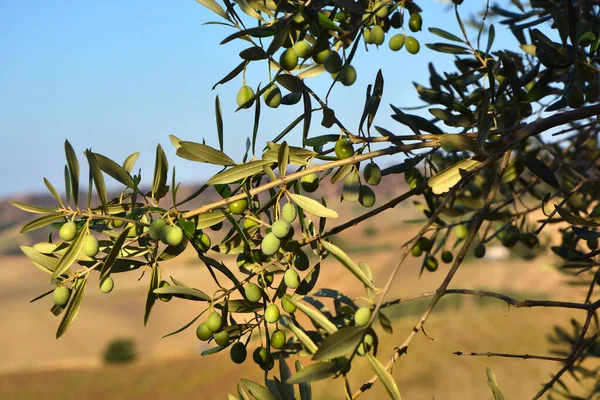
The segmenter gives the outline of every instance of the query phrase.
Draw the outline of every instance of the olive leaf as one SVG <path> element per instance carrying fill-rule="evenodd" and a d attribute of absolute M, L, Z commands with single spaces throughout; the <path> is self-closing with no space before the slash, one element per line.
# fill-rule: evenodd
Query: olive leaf
<path fill-rule="evenodd" d="M 350 327 L 345 327 L 326 337 L 319 347 L 318 351 L 312 357 L 313 360 L 321 361 L 333 359 L 344 356 L 355 350 L 361 341 L 364 334 L 365 329 L 361 327 L 348 326 Z"/>
<path fill-rule="evenodd" d="M 481 163 L 470 158 L 468 159 L 464 159 L 440 172 L 429 179 L 427 183 L 429 187 L 431 187 L 434 194 L 442 194 L 448 192 L 453 187 L 460 182 L 461 178 L 460 170 L 470 171 L 476 168 Z"/>
<path fill-rule="evenodd" d="M 338 213 L 324 206 L 320 203 L 315 200 L 308 197 L 297 194 L 289 193 L 289 195 L 293 202 L 295 203 L 306 212 L 318 217 L 329 218 L 338 218 Z"/>
<path fill-rule="evenodd" d="M 321 240 L 321 245 L 350 271 L 354 275 L 367 287 L 371 289 L 375 289 L 375 287 L 369 278 L 365 274 L 363 271 L 345 252 L 335 245 L 324 240 Z"/>

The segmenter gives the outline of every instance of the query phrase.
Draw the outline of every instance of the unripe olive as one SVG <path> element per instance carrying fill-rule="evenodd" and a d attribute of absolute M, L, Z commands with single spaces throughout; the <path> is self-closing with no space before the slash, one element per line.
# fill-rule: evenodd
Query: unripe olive
<path fill-rule="evenodd" d="M 83 241 L 82 250 L 85 255 L 89 257 L 95 257 L 97 254 L 99 250 L 99 246 L 98 241 L 95 236 L 89 234 L 84 237 Z"/>
<path fill-rule="evenodd" d="M 221 330 L 221 331 L 213 333 L 213 336 L 216 343 L 221 346 L 227 346 L 229 343 L 229 335 L 227 331 L 225 330 Z"/>
<path fill-rule="evenodd" d="M 350 86 L 355 83 L 357 77 L 357 73 L 355 68 L 351 65 L 346 65 L 339 71 L 338 75 L 339 75 L 338 81 L 342 83 L 345 86 Z"/>
<path fill-rule="evenodd" d="M 598 239 L 596 238 L 592 238 L 594 239 L 588 239 L 586 242 L 587 245 L 590 250 L 596 250 L 598 247 Z"/>
<path fill-rule="evenodd" d="M 102 293 L 109 293 L 113 290 L 114 286 L 114 282 L 112 278 L 110 276 L 106 276 L 100 283 L 100 289 Z"/>
<path fill-rule="evenodd" d="M 317 174 L 316 173 L 312 173 L 301 177 L 301 179 L 300 183 L 303 190 L 307 192 L 313 192 L 318 189 L 319 183 L 319 178 Z"/>
<path fill-rule="evenodd" d="M 285 271 L 284 276 L 284 281 L 287 287 L 292 289 L 296 289 L 300 284 L 300 281 L 298 273 L 294 270 L 293 269 L 289 269 Z"/>
<path fill-rule="evenodd" d="M 268 370 L 272 369 L 274 365 L 274 361 L 272 357 L 268 353 L 267 349 L 264 347 L 258 347 L 253 354 L 253 358 L 254 362 L 260 366 L 264 370 Z"/>
<path fill-rule="evenodd" d="M 382 3 L 380 2 L 376 3 L 375 3 L 373 8 L 376 9 L 378 9 L 375 15 L 380 18 L 386 18 L 388 15 L 388 11 L 387 6 L 385 6 L 381 7 Z"/>
<path fill-rule="evenodd" d="M 304 16 L 304 15 L 299 12 L 292 16 L 291 21 L 292 26 L 297 30 L 303 30 L 308 28 L 309 27 L 309 23 Z"/>
<path fill-rule="evenodd" d="M 165 302 L 169 302 L 172 298 L 173 296 L 170 294 L 158 294 L 158 297 L 161 301 Z M 163 281 L 160 282 L 158 287 L 161 288 L 166 287 L 170 287 L 170 286 L 169 282 L 163 280 Z"/>
<path fill-rule="evenodd" d="M 254 91 L 250 86 L 246 85 L 243 85 L 239 90 L 237 94 L 237 103 L 238 107 L 242 107 L 246 109 L 251 107 L 253 103 L 253 101 L 248 102 L 250 101 L 249 100 L 254 97 Z"/>
<path fill-rule="evenodd" d="M 271 108 L 276 108 L 280 105 L 282 96 L 280 89 L 275 85 L 273 85 L 267 89 L 263 94 L 263 99 L 266 105 L 270 107 Z"/>
<path fill-rule="evenodd" d="M 278 321 L 280 316 L 280 311 L 277 305 L 275 304 L 271 304 L 266 308 L 264 316 L 265 320 L 269 323 L 274 323 Z"/>
<path fill-rule="evenodd" d="M 455 233 L 458 239 L 465 239 L 468 235 L 468 229 L 466 225 L 463 224 L 455 226 L 454 231 L 455 229 Z"/>
<path fill-rule="evenodd" d="M 364 30 L 363 35 L 364 40 L 366 44 L 373 44 L 371 32 L 371 28 L 368 28 Z M 364 19 L 364 16 L 363 17 Z"/>
<path fill-rule="evenodd" d="M 54 289 L 52 296 L 53 300 L 53 302 L 55 305 L 63 307 L 66 306 L 69 300 L 71 293 L 71 289 L 65 286 L 59 286 Z"/>
<path fill-rule="evenodd" d="M 376 200 L 376 196 L 372 189 L 370 187 L 363 185 L 362 184 L 359 188 L 359 203 L 365 207 L 369 208 L 373 206 L 375 204 Z"/>
<path fill-rule="evenodd" d="M 208 328 L 208 326 L 207 322 L 201 322 L 203 323 L 199 324 L 196 330 L 196 335 L 198 339 L 202 341 L 206 341 L 210 339 L 213 335 L 212 331 Z"/>
<path fill-rule="evenodd" d="M 425 268 L 429 271 L 433 272 L 437 270 L 438 268 L 438 262 L 436 258 L 432 256 L 429 257 L 428 256 L 425 262 Z"/>
<path fill-rule="evenodd" d="M 357 354 L 360 356 L 364 356 L 367 352 L 369 352 L 373 345 L 374 341 L 374 339 L 372 335 L 368 333 L 369 334 L 366 334 L 363 340 L 360 344 L 357 350 Z"/>
<path fill-rule="evenodd" d="M 447 264 L 451 263 L 453 260 L 453 253 L 450 251 L 446 250 L 442 252 L 441 257 L 442 261 Z"/>
<path fill-rule="evenodd" d="M 243 343 L 239 342 L 237 342 L 231 346 L 230 353 L 230 357 L 233 362 L 237 364 L 241 364 L 246 360 L 247 356 L 247 351 L 246 347 Z"/>
<path fill-rule="evenodd" d="M 64 241 L 70 241 L 74 239 L 77 233 L 77 226 L 74 222 L 70 221 L 65 223 L 64 223 L 59 230 L 59 237 Z"/>
<path fill-rule="evenodd" d="M 330 73 L 336 73 L 340 71 L 342 67 L 343 63 L 342 59 L 338 52 L 332 51 L 330 51 L 324 61 L 324 66 L 326 71 Z"/>
<path fill-rule="evenodd" d="M 482 258 L 485 256 L 486 250 L 485 245 L 480 243 L 474 249 L 474 256 L 477 258 Z"/>
<path fill-rule="evenodd" d="M 266 256 L 271 256 L 277 253 L 281 245 L 281 240 L 278 238 L 271 232 L 271 233 L 266 234 L 261 243 L 261 250 Z"/>
<path fill-rule="evenodd" d="M 519 240 L 520 234 L 520 230 L 516 227 L 511 225 L 507 229 L 505 233 L 502 238 L 502 243 L 505 247 L 510 248 L 514 247 Z"/>
<path fill-rule="evenodd" d="M 118 228 L 122 227 L 125 223 L 125 221 L 113 219 L 113 220 L 110 221 L 110 225 L 114 228 Z M 118 215 L 119 217 L 123 217 L 123 215 Z"/>
<path fill-rule="evenodd" d="M 378 165 L 374 162 L 370 162 L 370 163 L 366 165 L 363 171 L 363 176 L 366 182 L 370 185 L 377 186 L 380 182 L 382 177 L 381 170 Z"/>
<path fill-rule="evenodd" d="M 410 16 L 409 23 L 409 29 L 414 32 L 419 32 L 422 28 L 422 18 L 420 14 L 421 13 L 414 13 Z"/>
<path fill-rule="evenodd" d="M 417 54 L 420 50 L 420 44 L 418 40 L 411 36 L 407 36 L 405 39 L 405 46 L 407 51 L 411 54 Z"/>
<path fill-rule="evenodd" d="M 253 219 L 247 218 L 245 218 L 243 224 L 244 229 L 248 230 L 253 227 L 260 225 L 261 224 Z"/>
<path fill-rule="evenodd" d="M 273 224 L 271 228 L 271 231 L 277 238 L 282 239 L 286 237 L 289 233 L 291 228 L 291 225 L 287 222 L 283 220 L 278 220 L 273 223 Z"/>
<path fill-rule="evenodd" d="M 245 296 L 247 300 L 254 303 L 254 302 L 258 302 L 262 297 L 262 291 L 259 286 L 251 282 L 245 286 L 244 291 Z"/>
<path fill-rule="evenodd" d="M 235 215 L 239 215 L 243 214 L 246 209 L 247 209 L 248 203 L 247 199 L 240 199 L 229 204 L 228 207 L 230 212 Z"/>
<path fill-rule="evenodd" d="M 285 221 L 291 224 L 293 222 L 294 222 L 297 216 L 297 209 L 295 205 L 291 203 L 287 203 L 282 207 L 281 214 L 281 218 Z"/>
<path fill-rule="evenodd" d="M 274 277 L 272 273 L 264 273 L 264 274 L 258 276 L 258 282 L 261 287 L 270 287 L 274 280 Z"/>
<path fill-rule="evenodd" d="M 349 140 L 345 138 L 340 138 L 342 139 L 337 140 L 335 144 L 335 148 L 334 148 L 336 156 L 341 159 L 343 159 L 351 157 L 354 153 L 354 149 L 352 144 Z"/>
<path fill-rule="evenodd" d="M 162 228 L 161 232 L 163 232 L 164 240 L 165 244 L 172 246 L 178 246 L 182 242 L 183 238 L 183 231 L 177 226 L 166 226 Z"/>
<path fill-rule="evenodd" d="M 298 57 L 294 50 L 291 47 L 290 49 L 286 49 L 281 55 L 279 61 L 282 69 L 289 71 L 295 69 L 298 63 Z"/>
<path fill-rule="evenodd" d="M 366 307 L 360 307 L 355 313 L 354 318 L 356 327 L 357 326 L 366 326 L 368 323 L 371 317 L 371 312 L 370 308 Z"/>
<path fill-rule="evenodd" d="M 213 311 L 209 315 L 206 322 L 207 326 L 210 331 L 214 333 L 220 331 L 223 325 L 223 322 L 222 317 L 218 312 Z"/>
<path fill-rule="evenodd" d="M 299 41 L 294 44 L 293 49 L 297 56 L 304 59 L 309 57 L 311 53 L 312 49 L 309 43 L 305 41 Z"/>
<path fill-rule="evenodd" d="M 310 264 L 308 257 L 301 249 L 295 256 L 294 261 L 294 266 L 297 270 L 301 271 L 305 271 L 309 268 Z"/>
<path fill-rule="evenodd" d="M 295 312 L 297 308 L 290 300 L 291 296 L 288 294 L 286 294 L 282 297 L 281 302 L 282 308 L 287 312 L 291 314 Z"/>
<path fill-rule="evenodd" d="M 390 21 L 390 25 L 395 29 L 399 29 L 403 24 L 403 17 L 401 13 L 400 12 L 396 12 L 391 16 Z"/>
<path fill-rule="evenodd" d="M 416 243 L 411 249 L 411 254 L 415 257 L 419 257 L 421 256 L 423 251 L 419 245 L 419 243 Z"/>
<path fill-rule="evenodd" d="M 312 48 L 312 57 L 314 62 L 319 64 L 323 64 L 328 55 L 330 54 L 331 50 L 327 47 L 321 47 L 318 45 Z M 329 45 L 327 42 L 327 46 Z"/>
<path fill-rule="evenodd" d="M 207 252 L 210 248 L 212 243 L 210 238 L 207 234 L 203 232 L 204 233 L 200 234 L 197 240 L 197 244 L 201 251 Z"/>
<path fill-rule="evenodd" d="M 406 38 L 404 34 L 397 34 L 391 37 L 388 43 L 389 47 L 392 51 L 397 51 L 401 50 L 405 43 L 405 38 Z"/>
<path fill-rule="evenodd" d="M 385 33 L 382 27 L 378 25 L 376 25 L 371 28 L 370 33 L 370 38 L 372 43 L 376 45 L 380 45 L 383 44 L 385 37 Z"/>
<path fill-rule="evenodd" d="M 286 340 L 286 336 L 285 332 L 279 329 L 273 332 L 271 336 L 270 341 L 271 346 L 275 349 L 282 349 L 285 344 Z"/>
<path fill-rule="evenodd" d="M 160 239 L 160 235 L 162 228 L 166 226 L 166 221 L 163 219 L 159 218 L 154 220 L 150 223 L 149 230 L 149 234 L 150 238 L 154 240 L 158 240 Z"/>
<path fill-rule="evenodd" d="M 210 227 L 211 230 L 215 231 L 219 231 L 223 226 L 223 222 L 222 221 L 218 222 L 218 223 L 211 226 Z"/>

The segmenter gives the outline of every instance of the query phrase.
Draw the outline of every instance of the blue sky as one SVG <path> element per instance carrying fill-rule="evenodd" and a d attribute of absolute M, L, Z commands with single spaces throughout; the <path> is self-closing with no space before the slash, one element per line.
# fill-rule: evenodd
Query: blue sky
<path fill-rule="evenodd" d="M 109 0 L 98 2 L 74 0 L 47 2 L 28 0 L 0 0 L 0 134 L 3 144 L 0 148 L 1 197 L 43 190 L 42 178 L 46 177 L 58 187 L 63 188 L 64 140 L 69 139 L 83 164 L 82 152 L 88 147 L 121 163 L 132 151 L 142 152 L 135 168 L 142 168 L 145 183 L 151 181 L 156 144 L 160 143 L 177 169 L 178 181 L 203 180 L 218 170 L 213 167 L 177 158 L 167 135 L 173 134 L 184 140 L 197 141 L 217 146 L 213 98 L 218 94 L 221 100 L 225 123 L 225 151 L 238 161 L 243 154 L 246 137 L 251 136 L 253 111 L 235 112 L 235 95 L 241 83 L 241 76 L 211 92 L 212 85 L 240 62 L 238 52 L 248 46 L 238 40 L 222 46 L 218 43 L 233 31 L 227 27 L 201 24 L 220 18 L 192 0 L 168 1 L 128 0 Z M 386 82 L 383 102 L 376 123 L 398 133 L 407 130 L 389 118 L 389 103 L 399 106 L 420 105 L 411 82 L 428 83 L 427 62 L 432 60 L 440 72 L 452 62 L 452 56 L 438 54 L 426 48 L 423 44 L 440 40 L 426 31 L 427 27 L 436 26 L 455 33 L 459 32 L 453 12 L 446 13 L 447 6 L 430 0 L 418 2 L 424 9 L 424 30 L 414 35 L 421 43 L 421 52 L 413 57 L 404 50 L 394 54 L 385 44 L 379 50 L 359 51 L 354 63 L 358 71 L 358 81 L 350 88 L 339 87 L 329 101 L 344 124 L 355 130 L 362 108 L 366 85 L 373 81 L 378 68 L 382 68 Z M 301 105 L 273 110 L 264 107 L 257 151 L 303 111 Z M 254 87 L 267 80 L 267 65 L 263 62 L 252 65 L 247 76 L 248 83 Z M 319 94 L 324 95 L 331 81 L 328 75 L 307 81 Z M 321 115 L 314 115 L 311 136 L 339 132 L 319 126 Z M 498 29 L 496 44 L 514 43 L 510 36 Z M 480 2 L 465 2 L 464 16 L 481 6 Z M 298 143 L 299 131 L 288 141 Z M 106 182 L 112 187 L 118 186 L 108 177 Z M 83 167 L 82 175 L 87 182 L 87 170 Z"/>

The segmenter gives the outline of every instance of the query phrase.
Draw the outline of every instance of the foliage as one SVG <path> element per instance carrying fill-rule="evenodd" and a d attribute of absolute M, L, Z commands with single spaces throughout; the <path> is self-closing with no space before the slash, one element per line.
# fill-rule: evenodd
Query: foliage
<path fill-rule="evenodd" d="M 52 284 L 70 289 L 54 295 L 57 299 L 51 311 L 56 315 L 63 314 L 56 337 L 60 337 L 72 323 L 80 310 L 90 275 L 100 273 L 102 292 L 113 290 L 112 275 L 137 270 L 149 281 L 144 324 L 158 301 L 196 301 L 204 311 L 172 335 L 194 326 L 198 339 L 216 343 L 202 354 L 206 356 L 228 349 L 235 343 L 250 344 L 250 337 L 259 337 L 261 345 L 252 352 L 253 361 L 266 372 L 263 384 L 245 380 L 238 387 L 239 399 L 311 399 L 310 381 L 337 378 L 343 380 L 346 398 L 357 398 L 379 380 L 393 399 L 400 399 L 400 392 L 389 370 L 408 349 L 441 299 L 446 293 L 492 297 L 515 307 L 570 307 L 587 313 L 583 322 L 575 322 L 572 334 L 559 327 L 552 337 L 561 357 L 533 356 L 561 362 L 563 366 L 533 398 L 539 398 L 552 389 L 555 396 L 577 398 L 562 378 L 567 371 L 587 388 L 587 399 L 598 395 L 600 376 L 584 362 L 594 356 L 599 333 L 595 287 L 600 275 L 596 260 L 599 222 L 598 183 L 599 7 L 590 1 L 535 0 L 526 6 L 515 0 L 509 8 L 485 5 L 482 15 L 463 23 L 459 0 L 454 0 L 455 33 L 429 26 L 440 42 L 425 45 L 454 59 L 455 71 L 438 73 L 431 63 L 429 84 L 414 84 L 431 117 L 410 114 L 391 105 L 395 127 L 374 126 L 386 84 L 381 70 L 368 87 L 359 126 L 349 130 L 337 117 L 327 98 L 330 91 L 354 84 L 359 71 L 351 64 L 359 49 L 375 50 L 388 36 L 390 50 L 407 49 L 406 58 L 421 50 L 418 32 L 430 23 L 415 0 L 275 2 L 271 0 L 197 0 L 221 18 L 217 21 L 233 31 L 221 44 L 236 40 L 249 43 L 240 54 L 241 62 L 214 86 L 228 83 L 242 73 L 242 86 L 236 98 L 238 111 L 254 109 L 253 134 L 241 163 L 234 160 L 223 151 L 224 121 L 218 96 L 214 101 L 219 149 L 170 136 L 178 156 L 193 162 L 214 164 L 223 168 L 187 199 L 179 199 L 174 168 L 170 174 L 169 163 L 160 145 L 157 148 L 153 180 L 144 188 L 141 173 L 132 173 L 138 153 L 120 163 L 86 149 L 84 156 L 90 168 L 87 200 L 79 198 L 79 159 L 67 140 L 66 149 L 65 198 L 45 179 L 58 204 L 52 209 L 12 202 L 16 207 L 40 215 L 22 228 L 22 233 L 50 226 L 60 229 L 60 240 L 51 235 L 47 242 L 21 249 L 40 270 L 51 276 Z M 486 247 L 494 242 L 511 249 L 527 247 L 531 259 L 547 246 L 561 259 L 558 267 L 576 283 L 590 288 L 581 302 L 517 300 L 498 293 L 448 287 L 466 255 L 485 258 Z M 398 264 L 386 282 L 375 282 L 368 264 L 354 260 L 332 241 L 336 234 L 410 199 L 425 216 L 421 232 L 403 246 Z M 422 272 L 438 273 L 439 260 L 452 265 L 440 287 L 421 296 L 385 301 L 395 276 L 408 255 L 423 258 Z M 387 363 L 378 360 L 378 335 L 394 331 L 384 309 L 415 298 L 429 298 L 429 305 Z M 163 280 L 161 265 L 189 248 L 196 252 L 220 289 L 210 295 L 173 277 Z M 301 108 L 300 115 L 260 151 L 256 139 L 261 121 L 261 100 L 272 109 L 283 106 Z M 331 255 L 365 293 L 356 300 L 341 292 L 316 286 L 322 261 Z M 338 212 L 315 193 L 320 184 L 340 186 L 343 201 L 358 202 L 370 210 L 345 223 L 337 224 Z M 372 187 L 402 173 L 410 189 L 384 204 L 371 209 L 377 203 Z M 373 369 L 373 378 L 353 392 L 348 382 L 353 359 L 365 355 Z M 269 84 L 254 88 L 246 80 L 245 69 L 249 64 L 266 63 L 269 68 Z M 495 49 L 496 27 L 506 27 L 520 43 L 513 49 Z M 328 72 L 334 78 L 325 98 L 309 86 L 311 77 Z M 189 210 L 190 202 L 212 187 L 222 196 L 222 200 Z M 562 235 L 560 243 L 540 243 L 540 233 L 551 224 L 557 224 Z M 110 176 L 124 186 L 117 198 L 108 198 L 104 177 Z M 496 400 L 504 397 L 492 370 L 487 370 L 488 382 Z M 301 127 L 302 147 L 290 146 L 285 139 L 297 126 Z M 227 266 L 216 258 L 220 254 L 237 254 L 237 263 Z M 315 118 L 334 133 L 314 136 Z M 213 245 L 209 230 L 227 229 L 223 239 Z M 249 353 L 236 345 L 231 357 L 242 363 Z M 296 354 L 306 360 L 296 361 L 293 372 L 285 360 Z M 391 166 L 381 170 L 376 162 L 385 157 Z M 268 374 L 278 360 L 279 372 L 270 380 Z M 95 191 L 100 205 L 92 206 L 92 193 Z M 531 359 L 531 355 L 493 355 Z M 360 163 L 370 165 L 361 177 Z M 275 345 L 270 334 L 277 331 Z"/>
<path fill-rule="evenodd" d="M 134 362 L 137 357 L 137 353 L 135 343 L 132 339 L 113 339 L 107 346 L 103 354 L 103 358 L 105 363 L 110 364 L 114 364 Z"/>

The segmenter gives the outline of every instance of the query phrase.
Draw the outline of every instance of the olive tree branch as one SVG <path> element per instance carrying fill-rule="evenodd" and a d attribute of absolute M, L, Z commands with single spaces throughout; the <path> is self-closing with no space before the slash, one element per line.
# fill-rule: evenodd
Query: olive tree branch
<path fill-rule="evenodd" d="M 559 357 L 545 356 L 526 354 L 518 354 L 500 353 L 488 352 L 484 353 L 470 352 L 467 353 L 459 351 L 452 353 L 458 356 L 470 356 L 493 357 L 512 358 L 541 360 L 561 362 L 566 362 L 566 358 Z"/>

